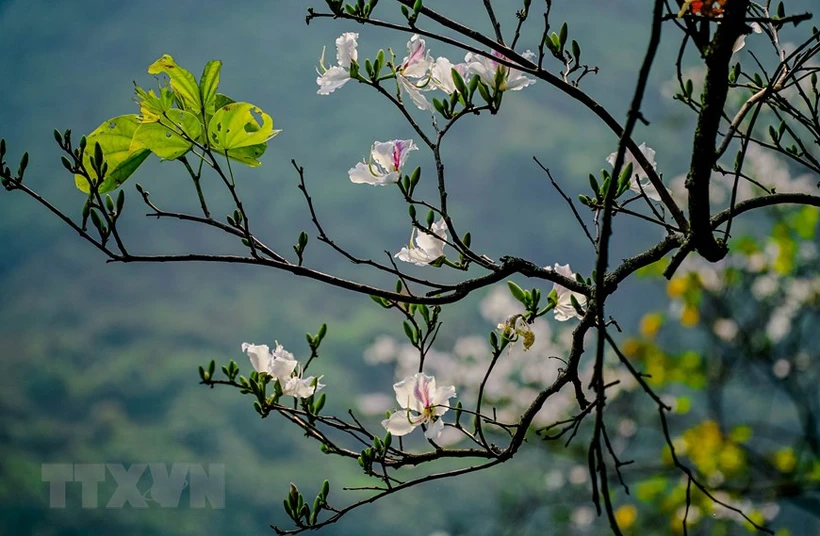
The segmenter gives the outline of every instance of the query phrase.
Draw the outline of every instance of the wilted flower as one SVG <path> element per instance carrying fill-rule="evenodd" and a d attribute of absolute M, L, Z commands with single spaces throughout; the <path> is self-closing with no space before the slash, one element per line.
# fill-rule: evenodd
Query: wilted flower
<path fill-rule="evenodd" d="M 429 82 L 430 72 L 433 62 L 427 50 L 425 40 L 415 33 L 407 43 L 408 54 L 396 70 L 397 81 L 402 91 L 408 95 L 412 101 L 419 109 L 432 111 L 432 106 L 422 94 L 421 90 L 425 88 Z"/>
<path fill-rule="evenodd" d="M 701 15 L 708 17 L 714 17 L 723 14 L 723 7 L 728 0 L 685 0 L 679 12 L 678 17 L 681 17 L 688 12 Z"/>
<path fill-rule="evenodd" d="M 530 349 L 535 342 L 535 335 L 526 320 L 523 314 L 516 314 L 507 318 L 505 322 L 497 324 L 497 328 L 501 333 L 505 337 L 513 343 L 517 342 L 520 337 L 523 341 L 523 350 L 526 351 Z M 512 350 L 512 344 L 509 349 Z"/>
<path fill-rule="evenodd" d="M 536 80 L 526 77 L 521 71 L 511 68 L 485 56 L 472 53 L 468 53 L 465 57 L 467 74 L 469 76 L 475 74 L 479 75 L 480 80 L 490 87 L 498 89 L 500 91 L 516 91 L 535 83 Z M 521 55 L 528 60 L 532 60 L 536 57 L 531 51 L 527 51 Z M 492 56 L 496 58 L 501 58 L 506 59 L 502 54 L 493 51 Z M 500 84 L 496 84 L 500 77 Z"/>
<path fill-rule="evenodd" d="M 401 175 L 401 170 L 407 159 L 409 152 L 418 149 L 412 140 L 394 140 L 386 142 L 375 142 L 372 147 L 369 161 L 359 163 L 348 171 L 351 182 L 359 184 L 382 185 L 399 182 Z"/>
<path fill-rule="evenodd" d="M 573 296 L 581 307 L 586 306 L 586 297 L 582 294 L 574 292 L 555 282 L 553 289 L 557 295 L 557 304 L 554 310 L 555 319 L 562 322 L 573 318 L 580 318 L 580 315 L 572 303 Z M 568 264 L 564 265 L 560 265 L 556 263 L 553 268 L 547 267 L 545 269 L 554 271 L 559 274 L 570 278 L 574 278 L 574 274 Z"/>
<path fill-rule="evenodd" d="M 358 33 L 348 32 L 338 37 L 335 42 L 337 50 L 337 65 L 329 68 L 325 68 L 324 61 L 325 52 L 324 48 L 320 60 L 320 70 L 317 70 L 318 75 L 316 82 L 320 87 L 317 93 L 323 95 L 327 95 L 341 87 L 350 80 L 350 69 L 351 63 L 357 61 L 357 45 Z"/>
<path fill-rule="evenodd" d="M 437 439 L 444 427 L 441 417 L 448 409 L 448 400 L 456 396 L 455 386 L 437 387 L 435 378 L 422 373 L 418 373 L 393 385 L 396 394 L 396 398 L 402 410 L 394 413 L 389 418 L 382 421 L 382 426 L 395 436 L 402 436 L 411 432 L 418 426 L 423 424 L 427 425 L 425 436 L 429 439 Z"/>
<path fill-rule="evenodd" d="M 428 265 L 432 262 L 444 255 L 443 250 L 446 238 L 447 226 L 445 221 L 442 219 L 437 222 L 433 223 L 430 229 L 430 234 L 423 232 L 417 233 L 415 228 L 412 232 L 410 242 L 408 246 L 401 249 L 394 257 L 405 262 L 410 262 L 420 266 Z"/>
<path fill-rule="evenodd" d="M 243 352 L 247 354 L 254 369 L 259 373 L 267 374 L 279 382 L 285 395 L 301 398 L 307 398 L 325 386 L 319 383 L 313 376 L 302 378 L 298 361 L 294 359 L 293 354 L 285 350 L 278 342 L 275 349 L 272 353 L 267 345 L 257 345 L 244 342 L 241 346 Z M 316 383 L 314 388 L 314 379 Z"/>
<path fill-rule="evenodd" d="M 649 180 L 648 176 L 644 169 L 640 166 L 632 152 L 627 149 L 622 169 L 625 169 L 631 163 L 633 167 L 633 176 L 630 181 L 629 189 L 639 194 L 643 191 L 649 199 L 657 201 L 661 200 L 657 190 Z M 639 147 L 639 149 L 654 170 L 658 167 L 655 158 L 656 152 L 644 142 Z M 614 167 L 617 156 L 617 152 L 613 152 L 607 158 L 607 162 Z"/>

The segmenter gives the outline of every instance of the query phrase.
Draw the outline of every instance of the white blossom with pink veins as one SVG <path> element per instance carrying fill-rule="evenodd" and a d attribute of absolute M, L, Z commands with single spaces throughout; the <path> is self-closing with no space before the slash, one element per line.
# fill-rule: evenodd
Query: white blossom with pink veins
<path fill-rule="evenodd" d="M 649 180 L 647 173 L 640 165 L 631 151 L 627 150 L 622 169 L 625 169 L 630 162 L 633 166 L 633 177 L 631 178 L 629 188 L 634 192 L 639 194 L 643 191 L 649 199 L 657 201 L 661 200 L 659 193 Z M 647 146 L 645 142 L 638 147 L 653 169 L 657 169 L 657 164 L 655 160 L 655 150 Z M 607 158 L 607 162 L 614 167 L 617 156 L 617 152 L 613 152 Z"/>
<path fill-rule="evenodd" d="M 467 76 L 471 78 L 473 74 L 478 74 L 481 81 L 491 88 L 495 88 L 500 91 L 516 91 L 533 84 L 537 81 L 536 80 L 525 76 L 521 71 L 514 69 L 500 63 L 494 59 L 484 56 L 472 53 L 468 53 L 465 57 Z M 535 54 L 528 50 L 521 55 L 528 60 L 535 60 Z M 502 73 L 502 78 L 497 88 L 496 87 L 496 78 L 499 71 Z M 493 51 L 491 55 L 495 58 L 501 58 L 506 59 L 502 54 Z"/>
<path fill-rule="evenodd" d="M 415 33 L 407 43 L 408 54 L 396 70 L 397 81 L 401 89 L 419 109 L 432 111 L 433 107 L 421 93 L 429 84 L 430 71 L 433 65 L 433 61 L 429 53 L 426 49 L 426 42 Z"/>
<path fill-rule="evenodd" d="M 430 234 L 413 229 L 410 242 L 408 246 L 401 249 L 395 256 L 400 260 L 422 266 L 428 265 L 432 262 L 444 255 L 443 250 L 447 236 L 447 226 L 445 221 L 442 219 L 437 222 L 433 223 L 430 229 Z"/>
<path fill-rule="evenodd" d="M 351 79 L 349 70 L 352 62 L 357 61 L 357 45 L 358 33 L 348 32 L 338 37 L 335 42 L 337 50 L 337 65 L 329 68 L 325 68 L 324 61 L 325 52 L 324 48 L 320 60 L 320 69 L 317 69 L 318 76 L 316 81 L 319 86 L 318 94 L 325 95 L 332 93 L 337 89 L 341 87 Z"/>
<path fill-rule="evenodd" d="M 396 398 L 402 410 L 393 413 L 390 418 L 382 421 L 381 425 L 394 436 L 402 436 L 411 432 L 420 425 L 425 424 L 426 428 L 425 436 L 429 439 L 437 439 L 445 426 L 440 417 L 449 409 L 449 399 L 456 396 L 455 387 L 451 386 L 437 387 L 435 378 L 422 373 L 418 373 L 393 385 L 396 394 Z"/>
<path fill-rule="evenodd" d="M 361 184 L 369 184 L 375 186 L 381 186 L 386 184 L 399 182 L 401 176 L 401 172 L 410 152 L 419 149 L 412 140 L 394 140 L 386 142 L 374 142 L 369 160 L 360 162 L 348 172 L 350 180 L 354 183 Z"/>
<path fill-rule="evenodd" d="M 586 297 L 582 294 L 572 291 L 555 282 L 553 288 L 557 295 L 557 304 L 554 310 L 555 319 L 562 322 L 574 318 L 581 318 L 572 303 L 573 295 L 581 307 L 586 306 Z M 556 263 L 553 268 L 545 267 L 545 269 L 554 271 L 559 274 L 569 278 L 575 278 L 574 274 L 571 269 L 569 264 L 564 265 L 560 265 Z"/>

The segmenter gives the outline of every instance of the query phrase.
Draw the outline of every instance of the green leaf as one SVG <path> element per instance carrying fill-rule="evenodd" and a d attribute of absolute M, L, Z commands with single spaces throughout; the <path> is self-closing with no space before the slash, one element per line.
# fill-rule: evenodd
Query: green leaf
<path fill-rule="evenodd" d="M 147 149 L 161 158 L 170 160 L 178 158 L 188 152 L 194 143 L 190 140 L 198 140 L 202 133 L 202 125 L 199 119 L 192 113 L 178 109 L 172 109 L 165 112 L 165 116 L 159 122 L 143 123 L 136 129 L 131 146 L 131 150 Z"/>
<path fill-rule="evenodd" d="M 222 62 L 218 60 L 211 60 L 205 66 L 200 80 L 199 87 L 201 99 L 206 114 L 213 114 L 217 108 L 216 103 L 217 90 L 220 79 L 220 73 Z"/>
<path fill-rule="evenodd" d="M 273 129 L 274 123 L 270 116 L 254 105 L 249 103 L 240 102 L 228 104 L 219 108 L 211 119 L 208 126 L 208 138 L 212 147 L 220 151 L 232 150 L 262 144 L 281 132 Z"/>
<path fill-rule="evenodd" d="M 105 161 L 108 166 L 108 172 L 98 188 L 99 193 L 105 193 L 115 189 L 125 182 L 150 154 L 150 150 L 144 149 L 131 150 L 131 146 L 134 134 L 140 124 L 137 115 L 131 114 L 116 117 L 104 122 L 87 137 L 88 141 L 92 146 L 99 142 Z M 91 165 L 91 154 L 86 150 L 83 154 L 83 164 L 91 179 L 95 184 L 99 180 Z M 84 193 L 90 193 L 90 186 L 86 178 L 81 175 L 75 175 L 75 186 Z"/>
<path fill-rule="evenodd" d="M 527 296 L 525 292 L 522 288 L 512 281 L 507 281 L 508 287 L 512 294 L 515 299 L 525 305 L 528 303 Z"/>
<path fill-rule="evenodd" d="M 216 92 L 214 101 L 215 107 L 214 111 L 228 104 L 231 104 L 237 101 L 223 94 L 217 93 Z"/>
<path fill-rule="evenodd" d="M 177 64 L 171 55 L 165 54 L 151 65 L 148 69 L 148 74 L 155 74 L 164 73 L 169 77 L 171 86 L 182 106 L 186 110 L 198 115 L 202 113 L 202 101 L 200 95 L 200 89 L 194 76 L 187 70 Z"/>
<path fill-rule="evenodd" d="M 663 258 L 651 264 L 638 269 L 636 272 L 637 277 L 642 278 L 655 277 L 659 277 L 663 274 L 670 262 L 668 258 Z"/>

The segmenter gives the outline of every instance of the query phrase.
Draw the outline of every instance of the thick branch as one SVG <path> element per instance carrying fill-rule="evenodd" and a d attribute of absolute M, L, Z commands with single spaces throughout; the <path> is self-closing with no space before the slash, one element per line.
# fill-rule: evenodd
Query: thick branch
<path fill-rule="evenodd" d="M 746 11 L 749 5 L 749 0 L 735 0 L 727 3 L 726 11 L 711 43 L 705 52 L 705 60 L 707 71 L 703 96 L 703 105 L 700 112 L 694 138 L 690 168 L 686 181 L 689 197 L 688 207 L 691 230 L 690 239 L 695 250 L 707 260 L 715 262 L 723 258 L 728 250 L 724 242 L 714 239 L 710 219 L 709 186 L 711 174 L 717 158 L 716 140 L 728 92 L 729 63 L 733 52 L 732 48 L 735 42 L 744 32 Z"/>

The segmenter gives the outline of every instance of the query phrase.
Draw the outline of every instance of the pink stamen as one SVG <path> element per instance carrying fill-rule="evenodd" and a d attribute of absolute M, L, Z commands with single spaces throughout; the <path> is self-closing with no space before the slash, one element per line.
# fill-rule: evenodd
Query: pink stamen
<path fill-rule="evenodd" d="M 399 171 L 402 149 L 403 151 L 403 145 L 401 141 L 397 141 L 394 146 L 392 157 L 393 157 L 393 166 L 395 171 Z"/>

